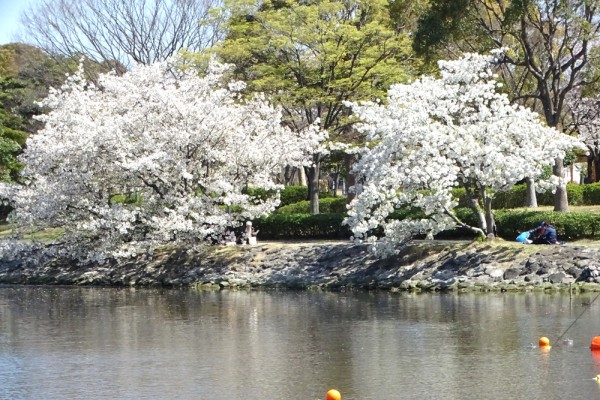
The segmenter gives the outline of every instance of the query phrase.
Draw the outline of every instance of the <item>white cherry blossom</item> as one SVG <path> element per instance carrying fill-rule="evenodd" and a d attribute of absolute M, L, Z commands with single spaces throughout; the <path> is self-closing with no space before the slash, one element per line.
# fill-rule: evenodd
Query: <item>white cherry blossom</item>
<path fill-rule="evenodd" d="M 261 200 L 248 195 L 244 189 L 252 186 L 277 190 L 271 175 L 285 165 L 307 165 L 307 154 L 327 136 L 312 125 L 304 132 L 296 134 L 282 124 L 282 112 L 261 95 L 245 101 L 238 92 L 245 87 L 242 82 L 222 82 L 227 67 L 213 62 L 205 76 L 199 77 L 196 71 L 178 69 L 176 60 L 137 67 L 121 77 L 111 74 L 103 75 L 96 86 L 82 79 L 82 71 L 68 78 L 62 89 L 53 90 L 43 103 L 50 111 L 41 118 L 46 128 L 29 139 L 21 159 L 26 165 L 23 175 L 29 180 L 25 186 L 3 186 L 2 193 L 15 207 L 13 219 L 19 232 L 55 227 L 64 227 L 63 245 L 75 254 L 79 252 L 82 258 L 100 259 L 133 255 L 165 243 L 188 246 L 205 241 L 218 240 L 226 229 L 237 226 L 243 221 L 267 214 L 276 206 L 279 197 Z"/>
<path fill-rule="evenodd" d="M 361 184 L 354 187 L 358 195 L 352 203 L 346 221 L 353 231 L 356 240 L 374 243 L 374 251 L 389 254 L 417 234 L 434 234 L 457 226 L 464 226 L 481 235 L 494 234 L 494 225 L 491 202 L 495 193 L 508 189 L 524 177 L 540 177 L 544 167 L 552 165 L 556 157 L 563 157 L 566 150 L 582 144 L 576 140 L 542 124 L 537 115 L 528 109 L 510 104 L 506 95 L 498 92 L 498 84 L 492 71 L 498 52 L 490 56 L 467 54 L 459 60 L 440 62 L 441 78 L 425 77 L 409 85 L 393 85 L 385 102 L 350 104 L 362 121 L 358 128 L 367 135 L 368 142 L 354 170 Z M 478 226 L 467 226 L 453 213 L 457 203 L 450 191 L 459 186 L 465 187 L 471 196 L 471 205 L 479 220 Z M 393 210 L 407 207 L 422 209 L 425 215 L 423 219 L 398 221 L 389 218 Z M 383 229 L 383 237 L 378 239 L 375 234 L 378 228 Z"/>

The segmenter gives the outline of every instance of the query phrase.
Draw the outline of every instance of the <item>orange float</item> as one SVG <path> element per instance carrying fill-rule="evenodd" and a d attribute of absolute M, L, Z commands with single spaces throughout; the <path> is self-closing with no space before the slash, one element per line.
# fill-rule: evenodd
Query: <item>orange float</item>
<path fill-rule="evenodd" d="M 600 336 L 595 336 L 597 337 L 592 338 L 590 349 L 593 351 L 600 351 Z"/>
<path fill-rule="evenodd" d="M 341 395 L 339 391 L 335 389 L 332 389 L 328 391 L 326 395 L 326 400 L 341 400 Z"/>
<path fill-rule="evenodd" d="M 539 340 L 539 347 L 542 348 L 546 347 L 546 348 L 550 347 L 550 342 L 548 338 L 546 337 L 541 337 Z"/>

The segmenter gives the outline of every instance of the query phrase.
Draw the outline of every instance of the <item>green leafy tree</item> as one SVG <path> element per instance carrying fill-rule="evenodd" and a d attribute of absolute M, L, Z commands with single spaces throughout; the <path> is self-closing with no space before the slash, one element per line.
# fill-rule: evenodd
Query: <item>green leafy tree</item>
<path fill-rule="evenodd" d="M 370 100 L 382 98 L 391 83 L 407 81 L 419 64 L 411 51 L 411 39 L 404 29 L 405 23 L 393 23 L 389 12 L 399 13 L 409 2 L 397 2 L 392 9 L 388 0 L 317 0 L 313 1 L 291 0 L 267 0 L 256 6 L 254 1 L 234 0 L 226 3 L 225 11 L 230 15 L 225 41 L 215 50 L 222 60 L 235 65 L 235 75 L 248 83 L 249 91 L 266 93 L 283 108 L 289 125 L 298 132 L 308 125 L 317 123 L 330 134 L 330 140 L 349 143 L 357 140 L 344 101 Z M 319 214 L 318 185 L 321 166 L 328 158 L 328 152 L 316 150 L 312 156 L 312 166 L 305 168 L 308 182 L 312 213 Z"/>
<path fill-rule="evenodd" d="M 591 59 L 592 50 L 600 37 L 600 1 L 592 0 L 433 0 L 429 11 L 423 15 L 415 35 L 415 49 L 419 52 L 446 52 L 456 48 L 486 50 L 496 47 L 506 47 L 510 49 L 502 67 L 502 76 L 514 101 L 532 107 L 542 115 L 547 125 L 562 129 L 561 121 L 567 109 L 566 100 L 570 93 L 590 83 L 584 73 Z M 566 187 L 560 184 L 555 195 L 555 211 L 566 211 L 568 207 Z M 563 176 L 563 160 L 555 159 L 553 173 L 557 176 Z M 529 185 L 529 199 L 536 199 L 531 179 Z"/>
<path fill-rule="evenodd" d="M 5 101 L 10 101 L 15 91 L 24 87 L 24 85 L 16 80 L 7 76 L 0 74 L 0 180 L 6 182 L 13 181 L 17 176 L 23 165 L 16 158 L 25 142 L 27 134 L 23 129 L 23 120 L 20 116 L 16 115 L 4 107 Z"/>
<path fill-rule="evenodd" d="M 19 180 L 19 172 L 24 166 L 17 158 L 24 147 L 28 137 L 35 134 L 43 124 L 34 117 L 42 112 L 37 102 L 46 97 L 50 87 L 60 87 L 63 83 L 67 73 L 75 72 L 81 59 L 80 55 L 73 57 L 52 56 L 36 47 L 21 43 L 13 43 L 0 46 L 0 181 L 15 182 Z M 98 73 L 109 69 L 107 65 L 96 63 L 90 60 L 85 60 L 85 66 L 90 78 L 96 77 Z M 0 220 L 4 220 L 12 208 L 9 206 L 0 204 Z"/>

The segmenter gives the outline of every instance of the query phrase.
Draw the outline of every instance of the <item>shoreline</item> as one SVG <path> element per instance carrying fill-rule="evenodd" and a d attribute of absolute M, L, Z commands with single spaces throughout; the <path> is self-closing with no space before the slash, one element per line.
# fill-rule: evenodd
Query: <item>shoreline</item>
<path fill-rule="evenodd" d="M 422 292 L 555 291 L 568 292 L 600 291 L 600 247 L 582 246 L 523 245 L 503 242 L 484 243 L 441 241 L 415 241 L 395 256 L 378 260 L 368 252 L 366 246 L 345 242 L 316 241 L 312 242 L 260 242 L 256 245 L 220 246 L 206 247 L 199 251 L 186 251 L 182 249 L 162 249 L 149 256 L 101 265 L 77 265 L 73 260 L 56 258 L 39 265 L 30 265 L 23 261 L 0 262 L 0 284 L 52 285 L 79 285 L 113 287 L 192 287 L 211 290 L 238 289 L 375 290 Z"/>

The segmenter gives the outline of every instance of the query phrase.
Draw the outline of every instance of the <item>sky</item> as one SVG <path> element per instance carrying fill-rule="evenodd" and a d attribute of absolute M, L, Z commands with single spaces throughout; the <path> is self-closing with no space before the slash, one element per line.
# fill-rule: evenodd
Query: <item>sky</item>
<path fill-rule="evenodd" d="M 19 28 L 19 17 L 21 12 L 27 9 L 29 4 L 34 2 L 37 0 L 0 0 L 0 45 L 13 42 L 13 36 Z"/>

